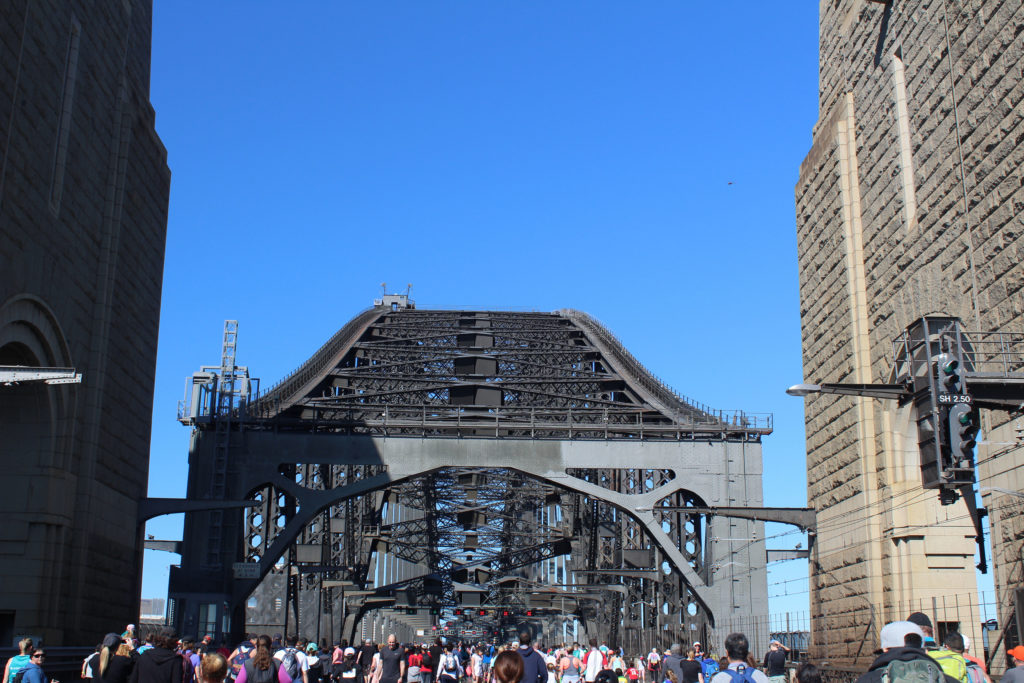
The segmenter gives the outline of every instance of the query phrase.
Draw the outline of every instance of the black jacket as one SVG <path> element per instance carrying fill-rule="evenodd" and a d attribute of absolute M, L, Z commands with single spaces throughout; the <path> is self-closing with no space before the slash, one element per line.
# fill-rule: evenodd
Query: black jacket
<path fill-rule="evenodd" d="M 134 667 L 134 662 L 132 657 L 115 655 L 111 657 L 106 671 L 102 677 L 97 677 L 104 683 L 128 683 Z"/>
<path fill-rule="evenodd" d="M 189 683 L 185 680 L 184 663 L 183 657 L 175 652 L 162 648 L 155 647 L 136 657 L 136 662 L 129 679 L 130 683 Z"/>
<path fill-rule="evenodd" d="M 906 661 L 923 660 L 931 662 L 941 671 L 941 667 L 922 649 L 909 647 L 895 648 L 883 653 L 873 662 L 868 671 L 857 679 L 855 683 L 881 683 L 883 670 L 893 661 Z M 959 683 L 959 681 L 943 673 L 946 683 Z"/>

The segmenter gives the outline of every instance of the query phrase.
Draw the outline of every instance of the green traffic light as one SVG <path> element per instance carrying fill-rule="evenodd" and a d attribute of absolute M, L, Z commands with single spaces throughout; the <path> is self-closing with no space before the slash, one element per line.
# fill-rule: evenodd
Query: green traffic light
<path fill-rule="evenodd" d="M 959 416 L 958 420 L 959 420 L 960 424 L 965 425 L 965 426 L 971 424 L 972 420 L 969 413 L 964 413 Z"/>
<path fill-rule="evenodd" d="M 956 359 L 952 359 L 947 363 L 943 366 L 943 372 L 948 375 L 954 374 L 957 369 L 959 364 Z"/>

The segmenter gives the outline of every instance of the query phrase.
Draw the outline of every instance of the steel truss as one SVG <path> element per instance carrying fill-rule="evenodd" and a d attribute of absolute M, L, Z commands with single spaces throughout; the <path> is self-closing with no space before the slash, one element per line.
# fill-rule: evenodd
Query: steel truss
<path fill-rule="evenodd" d="M 578 618 L 588 632 L 632 649 L 712 638 L 715 617 L 766 610 L 765 554 L 761 521 L 715 515 L 717 509 L 761 505 L 760 438 L 771 431 L 770 416 L 718 412 L 677 395 L 652 376 L 598 323 L 580 312 L 533 313 L 397 310 L 378 308 L 361 313 L 302 366 L 266 394 L 236 401 L 225 441 L 224 411 L 201 395 L 217 391 L 216 382 L 197 374 L 191 410 L 179 416 L 193 428 L 188 509 L 181 567 L 172 572 L 170 591 L 179 628 L 205 630 L 202 605 L 214 605 L 236 635 L 245 630 L 245 606 L 249 602 L 251 623 L 282 624 L 312 636 L 353 638 L 360 620 L 376 609 L 432 609 L 448 615 L 455 606 L 553 608 Z M 211 512 L 196 510 L 211 500 L 209 481 L 212 471 L 227 473 L 223 504 L 250 506 L 244 513 L 221 512 L 211 535 Z M 233 577 L 231 568 L 239 562 L 257 578 Z"/>

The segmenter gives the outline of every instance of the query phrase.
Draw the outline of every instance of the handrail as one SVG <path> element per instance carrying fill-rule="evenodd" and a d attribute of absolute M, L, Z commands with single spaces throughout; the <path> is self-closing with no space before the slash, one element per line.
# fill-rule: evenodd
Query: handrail
<path fill-rule="evenodd" d="M 605 326 L 585 312 L 572 309 L 560 309 L 557 313 L 580 324 L 606 344 L 613 355 L 631 374 L 633 378 L 660 400 L 668 406 L 678 405 L 711 416 L 716 416 L 722 422 L 722 412 L 695 400 L 679 394 L 653 374 L 628 351 L 623 343 Z"/>
<path fill-rule="evenodd" d="M 389 309 L 379 307 L 369 307 L 358 314 L 337 332 L 325 343 L 304 363 L 271 387 L 251 404 L 249 411 L 259 413 L 262 409 L 275 403 L 281 404 L 307 383 L 311 379 L 323 371 L 325 364 L 332 359 L 342 350 L 351 344 L 356 333 L 365 328 L 367 324 Z"/>

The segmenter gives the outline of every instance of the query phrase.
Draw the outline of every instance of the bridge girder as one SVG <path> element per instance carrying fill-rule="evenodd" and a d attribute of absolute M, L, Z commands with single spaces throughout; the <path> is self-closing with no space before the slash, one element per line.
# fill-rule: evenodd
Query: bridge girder
<path fill-rule="evenodd" d="M 483 579 L 484 600 L 513 600 L 498 581 L 509 576 L 588 588 L 614 584 L 599 607 L 580 606 L 578 617 L 604 637 L 642 640 L 640 631 L 656 630 L 652 644 L 692 636 L 691 625 L 705 638 L 716 617 L 765 609 L 766 591 L 762 522 L 712 515 L 711 509 L 761 504 L 760 437 L 770 432 L 770 422 L 740 413 L 726 415 L 679 397 L 649 374 L 608 332 L 582 313 L 524 314 L 487 312 L 374 310 L 358 316 L 295 373 L 260 399 L 235 404 L 232 410 L 191 415 L 184 420 L 194 426 L 184 557 L 171 586 L 185 623 L 198 601 L 227 601 L 238 633 L 245 603 L 269 577 L 286 575 L 296 605 L 300 592 L 348 580 L 364 595 L 317 602 L 317 611 L 346 611 L 345 634 L 350 637 L 359 617 L 383 602 L 366 589 L 388 585 L 416 591 L 429 576 L 441 582 L 430 604 L 454 604 L 453 573 L 470 570 Z M 198 510 L 218 499 L 251 506 L 242 516 Z M 228 567 L 238 560 L 257 567 L 258 578 L 231 578 Z M 295 549 L 318 556 L 321 562 L 303 570 Z"/>

